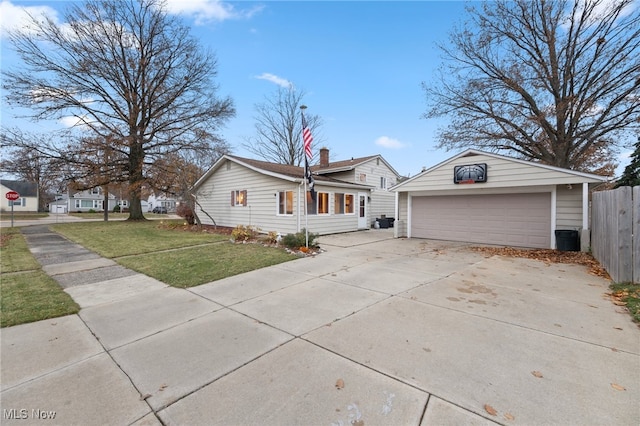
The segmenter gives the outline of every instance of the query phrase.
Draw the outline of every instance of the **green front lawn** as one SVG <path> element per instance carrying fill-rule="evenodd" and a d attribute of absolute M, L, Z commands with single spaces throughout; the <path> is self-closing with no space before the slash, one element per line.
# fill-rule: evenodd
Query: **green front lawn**
<path fill-rule="evenodd" d="M 95 222 L 59 224 L 51 226 L 51 229 L 63 235 L 69 239 L 107 258 L 112 258 L 142 254 L 227 240 L 229 237 L 224 235 L 207 233 L 185 232 L 180 229 L 172 229 L 160 226 L 160 221 L 137 222 L 119 221 L 117 222 Z"/>
<path fill-rule="evenodd" d="M 5 327 L 73 314 L 79 312 L 79 307 L 68 294 L 64 292 L 57 282 L 44 273 L 40 268 L 38 270 L 24 273 L 2 274 L 0 285 L 1 298 L 0 305 L 0 326 Z"/>
<path fill-rule="evenodd" d="M 226 241 L 217 244 L 171 251 L 159 252 L 117 259 L 117 262 L 126 267 L 155 278 L 170 285 L 183 288 L 195 286 L 261 268 L 285 262 L 296 258 L 283 250 L 256 244 L 236 244 Z"/>
<path fill-rule="evenodd" d="M 79 308 L 69 295 L 62 290 L 58 283 L 44 273 L 38 263 L 30 252 L 23 236 L 17 228 L 0 228 L 0 258 L 1 262 L 0 275 L 0 327 L 5 327 L 77 313 Z"/>
<path fill-rule="evenodd" d="M 633 320 L 640 325 L 640 284 L 624 283 L 616 283 L 611 285 L 612 295 L 613 300 L 616 305 L 626 306 Z"/>
<path fill-rule="evenodd" d="M 255 244 L 234 244 L 229 241 L 229 235 L 185 230 L 181 221 L 148 222 L 105 222 L 75 223 L 54 225 L 51 228 L 75 242 L 108 258 L 112 258 L 120 264 L 176 287 L 190 287 L 272 265 L 295 259 L 296 256 L 288 253 L 283 249 Z"/>

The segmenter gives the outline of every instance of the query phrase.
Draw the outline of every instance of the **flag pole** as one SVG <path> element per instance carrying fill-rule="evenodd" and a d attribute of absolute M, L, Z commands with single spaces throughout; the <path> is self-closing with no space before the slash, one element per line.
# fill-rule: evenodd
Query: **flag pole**
<path fill-rule="evenodd" d="M 303 156 L 305 160 L 305 165 L 303 174 L 304 174 L 303 178 L 304 184 L 304 203 L 305 225 L 305 247 L 309 248 L 308 247 L 308 218 L 307 195 L 307 171 L 308 163 L 304 146 L 304 140 L 303 143 Z M 308 107 L 305 105 L 301 105 L 300 107 L 302 119 L 303 124 L 304 122 L 304 110 Z M 303 132 L 304 130 L 304 124 L 303 126 Z"/>

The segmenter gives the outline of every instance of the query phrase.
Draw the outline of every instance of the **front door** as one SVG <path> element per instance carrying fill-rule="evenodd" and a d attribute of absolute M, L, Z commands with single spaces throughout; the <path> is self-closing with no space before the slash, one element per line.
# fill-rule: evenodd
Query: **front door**
<path fill-rule="evenodd" d="M 358 229 L 368 229 L 367 210 L 367 193 L 358 193 Z"/>

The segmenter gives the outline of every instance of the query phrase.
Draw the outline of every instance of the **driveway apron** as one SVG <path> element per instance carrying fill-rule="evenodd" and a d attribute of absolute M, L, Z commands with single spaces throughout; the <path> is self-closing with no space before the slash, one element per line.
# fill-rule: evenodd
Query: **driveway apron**
<path fill-rule="evenodd" d="M 366 425 L 527 424 L 637 425 L 640 418 L 640 330 L 623 310 L 607 300 L 608 281 L 588 274 L 586 267 L 484 255 L 461 243 L 393 238 L 392 229 L 365 231 L 320 237 L 323 253 L 183 290 L 119 266 L 39 225 L 22 229 L 31 250 L 46 271 L 81 305 L 80 314 L 1 329 L 2 366 L 1 371 L 3 424 L 42 424 L 42 418 L 52 418 L 48 424 L 181 425 Z"/>

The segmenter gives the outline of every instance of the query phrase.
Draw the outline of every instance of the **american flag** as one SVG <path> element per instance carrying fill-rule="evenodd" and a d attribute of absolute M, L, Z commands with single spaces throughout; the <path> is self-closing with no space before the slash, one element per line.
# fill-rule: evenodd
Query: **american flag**
<path fill-rule="evenodd" d="M 313 140 L 313 138 L 310 130 L 305 119 L 304 114 L 302 114 L 302 128 L 303 128 L 302 132 L 304 145 L 304 150 L 307 158 L 312 158 L 311 144 Z"/>

